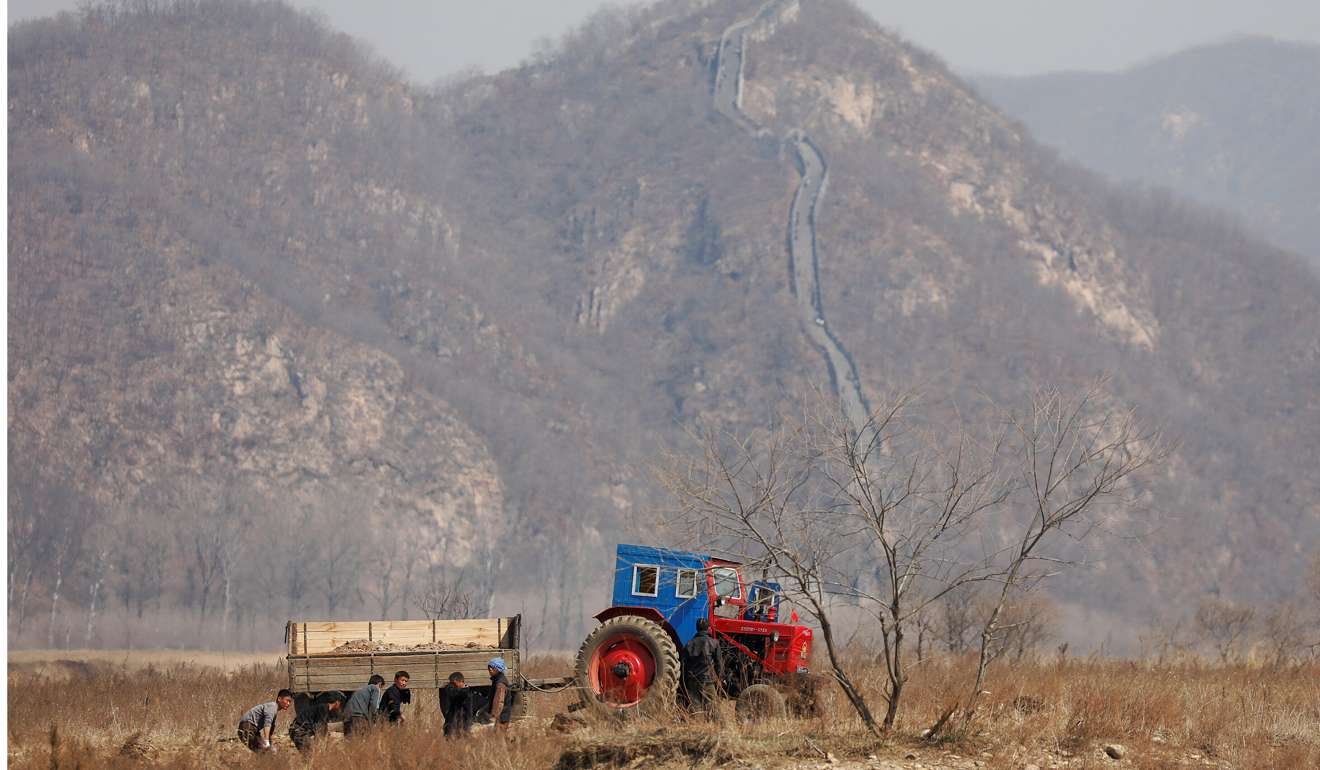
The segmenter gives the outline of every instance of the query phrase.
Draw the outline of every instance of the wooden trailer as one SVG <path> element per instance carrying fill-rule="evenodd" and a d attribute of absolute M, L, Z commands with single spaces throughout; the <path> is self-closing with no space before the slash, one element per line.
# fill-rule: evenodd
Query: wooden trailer
<path fill-rule="evenodd" d="M 331 690 L 349 693 L 365 685 L 372 674 L 381 674 L 388 682 L 396 670 L 407 670 L 411 676 L 410 686 L 414 689 L 440 689 L 453 671 L 461 672 L 470 684 L 489 682 L 486 665 L 492 657 L 504 657 L 510 683 L 520 683 L 520 616 L 511 617 L 450 620 L 365 621 L 289 621 L 286 626 L 288 688 L 295 693 L 311 697 Z"/>

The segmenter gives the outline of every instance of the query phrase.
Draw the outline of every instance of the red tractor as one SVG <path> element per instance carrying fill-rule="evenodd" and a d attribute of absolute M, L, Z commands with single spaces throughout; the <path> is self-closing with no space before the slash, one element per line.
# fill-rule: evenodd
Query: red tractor
<path fill-rule="evenodd" d="M 808 670 L 813 630 L 780 616 L 780 593 L 775 583 L 746 580 L 738 563 L 700 554 L 653 547 L 618 545 L 612 606 L 594 616 L 602 623 L 584 641 L 577 655 L 575 671 L 585 705 L 599 713 L 621 716 L 661 711 L 677 701 L 680 688 L 682 649 L 696 633 L 696 619 L 706 617 L 721 648 L 724 665 L 721 686 L 724 696 L 737 699 L 741 717 L 805 714 L 815 710 L 815 683 Z"/>

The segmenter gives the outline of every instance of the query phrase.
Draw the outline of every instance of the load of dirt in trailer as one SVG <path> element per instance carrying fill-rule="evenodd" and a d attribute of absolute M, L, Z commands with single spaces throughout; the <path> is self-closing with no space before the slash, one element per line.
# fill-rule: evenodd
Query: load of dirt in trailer
<path fill-rule="evenodd" d="M 404 645 L 366 639 L 354 639 L 341 644 L 333 649 L 331 653 L 366 653 L 389 652 L 429 652 L 498 649 L 471 641 L 463 644 L 456 644 L 446 643 L 440 640 L 412 645 Z"/>

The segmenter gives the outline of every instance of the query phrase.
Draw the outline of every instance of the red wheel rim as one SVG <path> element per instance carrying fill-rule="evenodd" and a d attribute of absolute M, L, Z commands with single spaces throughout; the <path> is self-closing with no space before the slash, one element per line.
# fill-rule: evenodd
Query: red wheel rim
<path fill-rule="evenodd" d="M 592 690 L 598 700 L 612 707 L 622 709 L 634 706 L 642 700 L 654 680 L 656 669 L 655 657 L 650 647 L 636 634 L 620 632 L 592 651 L 588 667 L 588 678 Z"/>

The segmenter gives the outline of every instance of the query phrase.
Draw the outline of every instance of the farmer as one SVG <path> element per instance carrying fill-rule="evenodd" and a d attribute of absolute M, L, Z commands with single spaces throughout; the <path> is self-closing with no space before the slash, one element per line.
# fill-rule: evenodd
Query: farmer
<path fill-rule="evenodd" d="M 470 729 L 479 701 L 478 694 L 467 688 L 464 675 L 460 672 L 454 672 L 449 675 L 447 683 L 440 693 L 440 705 L 444 720 L 443 734 L 447 737 L 454 737 L 466 734 Z"/>
<path fill-rule="evenodd" d="M 718 681 L 722 678 L 723 662 L 719 644 L 712 635 L 708 618 L 698 618 L 696 622 L 697 633 L 684 647 L 684 689 L 690 709 L 695 713 L 703 713 L 708 719 L 718 719 L 719 713 L 716 704 Z"/>
<path fill-rule="evenodd" d="M 499 728 L 508 729 L 511 720 L 514 701 L 514 695 L 506 675 L 506 663 L 502 657 L 495 657 L 488 664 L 488 673 L 491 678 L 491 698 L 489 712 Z"/>
<path fill-rule="evenodd" d="M 383 692 L 380 705 L 381 711 L 387 718 L 390 724 L 396 724 L 403 721 L 402 706 L 411 702 L 411 692 L 408 688 L 410 676 L 407 671 L 399 670 L 394 675 L 393 684 Z"/>
<path fill-rule="evenodd" d="M 289 730 L 289 735 L 296 748 L 304 754 L 310 751 L 317 737 L 325 737 L 329 722 L 340 717 L 343 704 L 342 695 L 336 693 L 323 697 L 327 700 L 320 699 L 297 714 Z"/>
<path fill-rule="evenodd" d="M 241 717 L 237 730 L 239 739 L 253 752 L 274 752 L 275 748 L 271 743 L 278 712 L 288 710 L 293 704 L 293 693 L 287 689 L 280 689 L 274 701 L 262 703 L 251 708 Z"/>
<path fill-rule="evenodd" d="M 367 685 L 354 692 L 349 699 L 346 707 L 345 736 L 350 736 L 356 733 L 365 734 L 378 714 L 382 691 L 385 687 L 385 680 L 380 674 L 372 674 Z"/>

